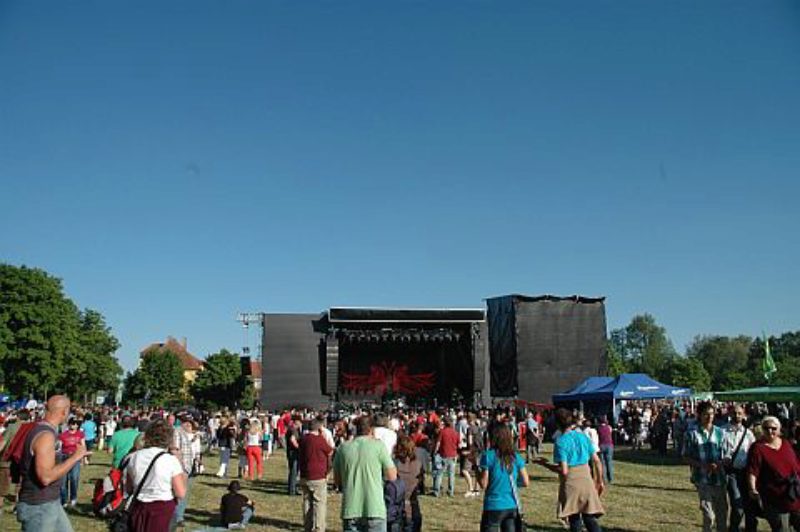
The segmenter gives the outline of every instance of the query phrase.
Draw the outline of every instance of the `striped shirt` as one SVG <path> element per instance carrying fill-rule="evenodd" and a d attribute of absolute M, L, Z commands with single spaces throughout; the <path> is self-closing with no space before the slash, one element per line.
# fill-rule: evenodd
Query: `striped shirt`
<path fill-rule="evenodd" d="M 690 431 L 687 435 L 686 444 L 686 456 L 703 464 L 717 463 L 721 466 L 714 472 L 704 470 L 698 467 L 691 466 L 691 481 L 696 485 L 704 485 L 723 486 L 726 482 L 726 475 L 720 463 L 722 459 L 722 446 L 724 438 L 723 430 L 719 427 L 713 425 L 708 432 L 703 427 L 699 427 L 695 430 Z"/>

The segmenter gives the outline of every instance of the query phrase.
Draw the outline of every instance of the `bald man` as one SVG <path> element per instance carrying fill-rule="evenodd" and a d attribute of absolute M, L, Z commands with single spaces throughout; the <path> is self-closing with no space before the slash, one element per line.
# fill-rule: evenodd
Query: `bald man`
<path fill-rule="evenodd" d="M 57 427 L 68 419 L 70 408 L 70 400 L 64 396 L 53 396 L 48 401 L 44 420 L 36 424 L 26 437 L 20 466 L 21 472 L 21 482 L 19 500 L 17 507 L 17 519 L 21 523 L 23 532 L 51 531 L 56 532 L 72 532 L 73 529 L 65 512 L 60 503 L 60 491 L 63 478 L 73 466 L 89 454 L 82 440 L 75 452 L 60 464 L 56 464 Z"/>

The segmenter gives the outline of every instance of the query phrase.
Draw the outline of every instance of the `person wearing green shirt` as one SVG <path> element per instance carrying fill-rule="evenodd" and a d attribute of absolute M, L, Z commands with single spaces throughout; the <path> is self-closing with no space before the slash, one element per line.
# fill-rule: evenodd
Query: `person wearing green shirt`
<path fill-rule="evenodd" d="M 109 452 L 113 452 L 112 468 L 119 468 L 122 461 L 134 447 L 136 441 L 140 434 L 138 430 L 134 427 L 135 423 L 133 417 L 125 415 L 121 423 L 122 429 L 115 432 L 110 441 L 109 446 Z"/>
<path fill-rule="evenodd" d="M 341 514 L 344 532 L 383 532 L 387 531 L 386 510 L 383 495 L 384 480 L 393 481 L 397 479 L 397 470 L 383 442 L 373 437 L 373 424 L 370 416 L 363 416 L 356 421 L 356 437 L 353 441 L 342 444 L 334 458 L 334 474 L 335 484 L 341 488 L 343 496 Z"/>

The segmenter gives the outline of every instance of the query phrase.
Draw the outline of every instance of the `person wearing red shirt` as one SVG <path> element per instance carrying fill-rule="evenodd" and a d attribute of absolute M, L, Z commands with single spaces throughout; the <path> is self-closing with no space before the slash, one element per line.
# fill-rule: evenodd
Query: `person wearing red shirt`
<path fill-rule="evenodd" d="M 749 494 L 754 501 L 759 501 L 763 507 L 765 516 L 773 531 L 788 531 L 791 527 L 795 530 L 800 530 L 800 463 L 790 443 L 780 437 L 781 425 L 777 417 L 767 416 L 762 421 L 763 439 L 752 446 L 749 452 L 747 469 Z"/>
<path fill-rule="evenodd" d="M 452 418 L 446 417 L 444 423 L 444 427 L 441 431 L 435 445 L 434 454 L 433 489 L 435 498 L 440 495 L 442 480 L 442 476 L 446 473 L 449 481 L 448 494 L 450 497 L 454 496 L 455 488 L 455 466 L 458 453 L 458 447 L 460 440 L 459 434 L 454 430 Z"/>
<path fill-rule="evenodd" d="M 79 428 L 79 423 L 78 419 L 73 417 L 69 422 L 68 429 L 59 435 L 58 439 L 61 445 L 61 455 L 65 459 L 75 453 L 78 447 L 85 439 L 85 435 Z M 68 504 L 73 507 L 77 504 L 81 462 L 78 460 L 66 475 L 61 487 L 61 503 L 65 508 Z"/>
<path fill-rule="evenodd" d="M 304 532 L 324 532 L 326 524 L 327 477 L 330 467 L 330 460 L 333 450 L 322 433 L 322 422 L 315 418 L 310 425 L 310 431 L 302 437 L 300 444 L 299 455 L 300 484 L 303 496 Z"/>

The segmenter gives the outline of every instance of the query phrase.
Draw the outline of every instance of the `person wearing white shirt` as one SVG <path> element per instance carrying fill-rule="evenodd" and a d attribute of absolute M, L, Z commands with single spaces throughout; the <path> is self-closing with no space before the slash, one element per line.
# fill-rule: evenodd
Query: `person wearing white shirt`
<path fill-rule="evenodd" d="M 373 431 L 373 436 L 383 442 L 386 447 L 390 457 L 393 456 L 393 452 L 397 441 L 397 433 L 388 427 L 388 421 L 385 414 L 378 414 L 376 417 L 376 426 Z"/>
<path fill-rule="evenodd" d="M 187 476 L 178 458 L 167 451 L 173 440 L 173 429 L 166 421 L 159 419 L 151 423 L 144 435 L 144 448 L 132 454 L 125 469 L 125 492 L 132 495 L 141 482 L 142 486 L 131 514 L 131 528 L 133 532 L 148 532 L 152 530 L 168 530 L 176 507 L 176 499 L 183 499 L 186 495 Z M 156 460 L 148 476 L 144 478 L 149 466 Z"/>
<path fill-rule="evenodd" d="M 733 532 L 738 532 L 743 518 L 745 522 L 745 530 L 755 530 L 757 525 L 757 518 L 751 511 L 745 500 L 747 495 L 746 472 L 748 453 L 755 440 L 755 435 L 745 426 L 746 414 L 743 405 L 736 405 L 729 410 L 731 422 L 724 430 L 721 448 L 723 464 L 727 474 L 727 488 L 730 509 L 729 526 L 728 531 Z"/>

